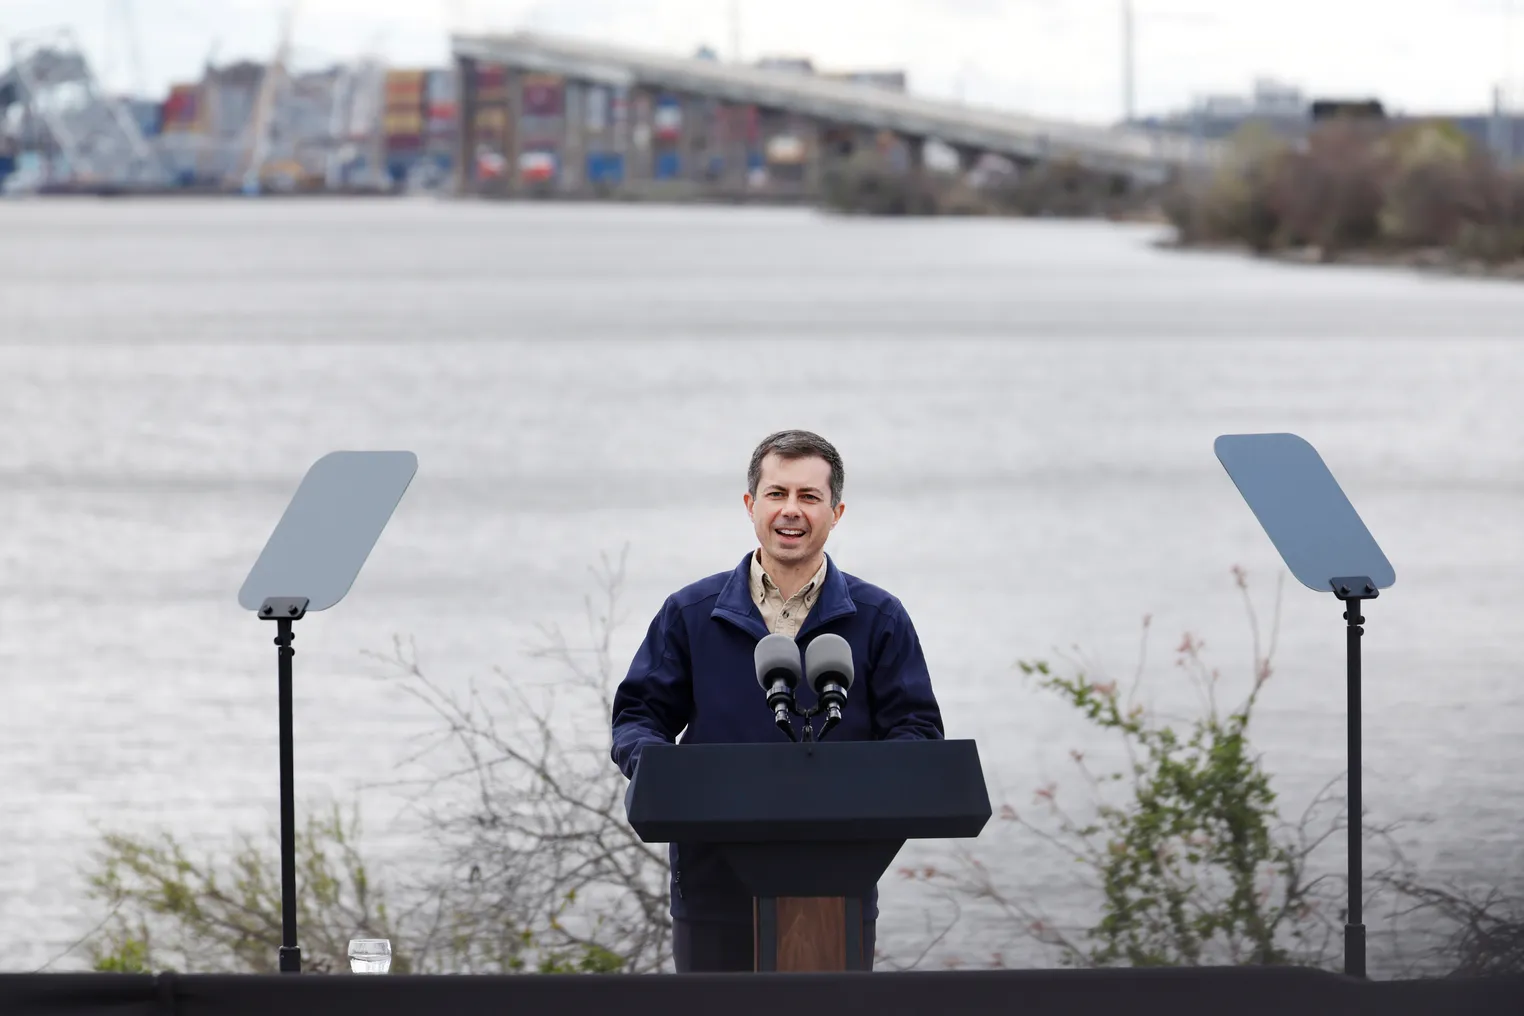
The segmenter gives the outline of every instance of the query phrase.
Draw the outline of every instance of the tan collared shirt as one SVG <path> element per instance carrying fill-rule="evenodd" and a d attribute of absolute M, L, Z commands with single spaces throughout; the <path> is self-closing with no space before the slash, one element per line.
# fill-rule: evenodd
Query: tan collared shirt
<path fill-rule="evenodd" d="M 750 590 L 752 602 L 756 604 L 769 631 L 796 637 L 809 612 L 818 599 L 826 576 L 827 564 L 823 556 L 821 566 L 812 578 L 792 596 L 785 600 L 777 586 L 763 568 L 759 551 L 753 553 L 750 571 Z"/>

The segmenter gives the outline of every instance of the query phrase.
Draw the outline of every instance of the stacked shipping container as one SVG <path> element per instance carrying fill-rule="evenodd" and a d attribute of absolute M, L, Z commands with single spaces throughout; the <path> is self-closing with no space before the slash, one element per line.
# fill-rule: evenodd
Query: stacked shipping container
<path fill-rule="evenodd" d="M 518 125 L 521 156 L 518 169 L 521 180 L 527 183 L 545 185 L 552 183 L 560 172 L 561 152 L 567 127 L 567 97 L 565 80 L 558 75 L 527 73 L 521 79 L 521 116 Z"/>
<path fill-rule="evenodd" d="M 394 181 L 400 181 L 421 156 L 425 145 L 425 90 L 426 72 L 417 70 L 394 70 L 387 70 L 384 81 L 383 129 L 385 157 L 389 174 Z"/>

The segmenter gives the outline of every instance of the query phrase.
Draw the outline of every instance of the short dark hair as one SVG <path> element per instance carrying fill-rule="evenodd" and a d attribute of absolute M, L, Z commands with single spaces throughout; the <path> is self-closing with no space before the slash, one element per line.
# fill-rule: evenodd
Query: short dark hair
<path fill-rule="evenodd" d="M 844 468 L 841 456 L 831 443 L 817 434 L 802 430 L 785 430 L 774 433 L 763 439 L 752 454 L 748 472 L 748 492 L 755 498 L 760 480 L 762 463 L 769 454 L 776 454 L 785 459 L 817 457 L 823 459 L 830 467 L 830 491 L 832 508 L 840 503 L 844 484 Z"/>

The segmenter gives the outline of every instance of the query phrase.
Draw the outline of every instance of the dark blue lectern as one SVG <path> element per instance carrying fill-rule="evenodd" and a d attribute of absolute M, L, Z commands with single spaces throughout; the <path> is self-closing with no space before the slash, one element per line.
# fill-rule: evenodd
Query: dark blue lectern
<path fill-rule="evenodd" d="M 907 839 L 977 837 L 992 813 L 975 742 L 968 740 L 898 740 L 714 745 L 647 745 L 627 798 L 629 822 L 644 842 L 713 844 L 753 896 L 757 971 L 832 971 L 865 969 L 862 905 Z"/>

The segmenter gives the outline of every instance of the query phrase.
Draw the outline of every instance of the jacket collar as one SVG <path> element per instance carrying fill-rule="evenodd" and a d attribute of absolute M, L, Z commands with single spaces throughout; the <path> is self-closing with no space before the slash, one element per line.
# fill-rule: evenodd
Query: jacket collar
<path fill-rule="evenodd" d="M 768 634 L 760 612 L 750 595 L 750 573 L 752 560 L 756 552 L 752 551 L 743 558 L 722 586 L 710 617 L 726 620 L 755 635 L 759 640 Z M 800 638 L 819 625 L 856 613 L 856 606 L 849 593 L 844 575 L 826 554 L 826 573 L 820 593 L 799 633 Z"/>

